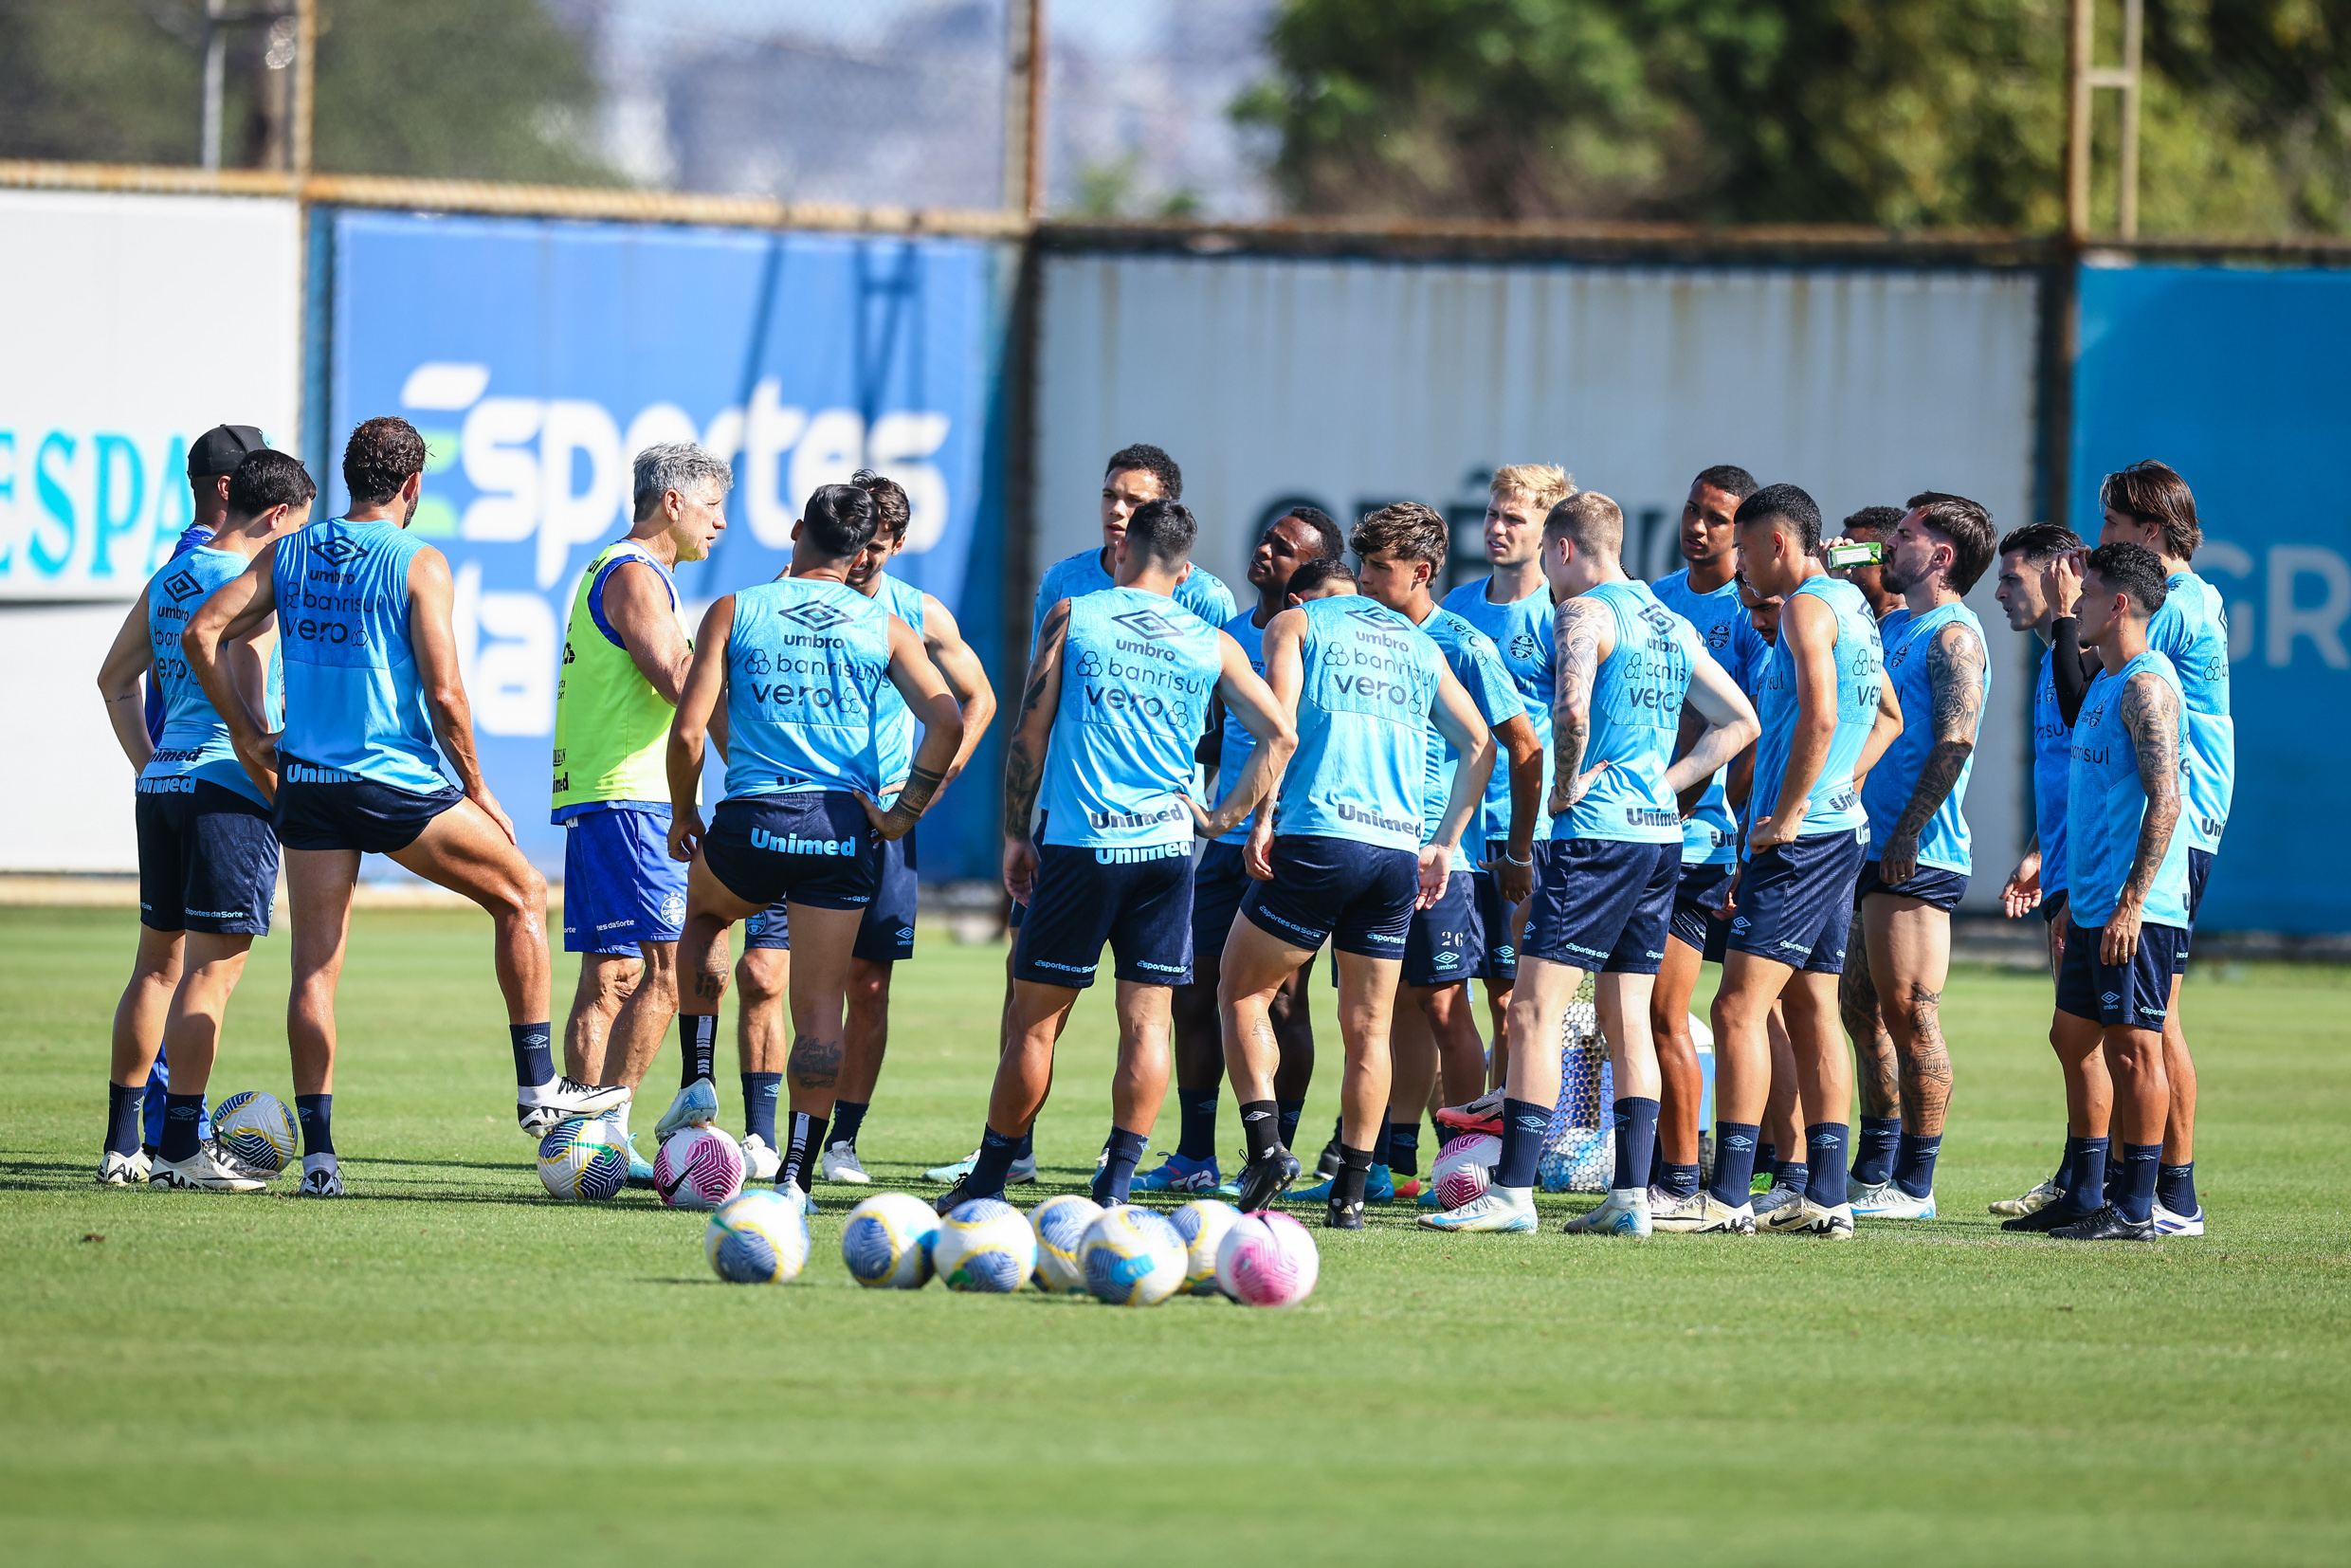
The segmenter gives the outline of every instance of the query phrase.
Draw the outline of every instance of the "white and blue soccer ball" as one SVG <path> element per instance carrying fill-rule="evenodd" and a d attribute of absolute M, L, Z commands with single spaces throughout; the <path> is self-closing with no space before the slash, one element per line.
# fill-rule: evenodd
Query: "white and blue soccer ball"
<path fill-rule="evenodd" d="M 629 1148 L 610 1123 L 600 1119 L 573 1119 L 560 1123 L 542 1140 L 538 1150 L 538 1171 L 549 1193 L 559 1198 L 599 1201 L 611 1198 L 624 1188 L 629 1171 Z"/>
<path fill-rule="evenodd" d="M 1046 1199 L 1030 1212 L 1030 1219 L 1036 1237 L 1037 1251 L 1034 1280 L 1040 1290 L 1049 1294 L 1080 1294 L 1087 1289 L 1079 1252 L 1087 1230 L 1103 1211 L 1084 1194 L 1064 1194 Z"/>
<path fill-rule="evenodd" d="M 929 1204 L 904 1193 L 882 1193 L 864 1199 L 849 1212 L 842 1233 L 841 1251 L 848 1272 L 861 1285 L 879 1288 L 916 1289 L 926 1284 L 933 1271 L 933 1247 L 940 1222 Z"/>
<path fill-rule="evenodd" d="M 217 1104 L 211 1118 L 214 1135 L 223 1147 L 246 1165 L 273 1174 L 284 1169 L 295 1158 L 299 1145 L 296 1120 L 282 1102 L 265 1091 L 244 1091 L 228 1096 Z"/>
<path fill-rule="evenodd" d="M 1185 1286 L 1189 1251 L 1182 1236 L 1165 1216 L 1133 1204 L 1109 1208 L 1089 1228 L 1081 1246 L 1081 1262 L 1088 1289 L 1100 1300 L 1114 1305 L 1151 1305 L 1160 1304 Z"/>
<path fill-rule="evenodd" d="M 1186 1275 L 1183 1289 L 1192 1295 L 1219 1296 L 1216 1273 L 1219 1249 L 1226 1233 L 1243 1216 L 1236 1207 L 1221 1200 L 1210 1198 L 1191 1201 L 1173 1211 L 1166 1216 L 1187 1247 Z"/>
<path fill-rule="evenodd" d="M 1037 1240 L 1027 1217 L 1010 1203 L 994 1198 L 975 1198 L 960 1205 L 940 1221 L 933 1248 L 933 1267 L 951 1290 L 978 1293 L 1011 1293 L 1027 1283 L 1036 1268 Z"/>
<path fill-rule="evenodd" d="M 806 1264 L 811 1249 L 810 1233 L 801 1205 L 770 1188 L 757 1188 L 741 1194 L 717 1210 L 705 1231 L 705 1252 L 711 1267 L 720 1280 L 736 1284 L 785 1284 L 797 1277 Z"/>

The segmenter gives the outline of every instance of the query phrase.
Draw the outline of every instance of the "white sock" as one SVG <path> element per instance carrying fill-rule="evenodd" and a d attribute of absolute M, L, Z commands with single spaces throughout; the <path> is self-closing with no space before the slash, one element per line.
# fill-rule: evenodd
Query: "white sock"
<path fill-rule="evenodd" d="M 630 1137 L 629 1121 L 632 1101 L 624 1101 L 616 1107 L 605 1114 L 607 1121 L 613 1126 L 620 1138 L 625 1141 Z"/>
<path fill-rule="evenodd" d="M 338 1170 L 337 1157 L 334 1153 L 306 1154 L 301 1161 L 305 1176 L 322 1170 L 333 1173 Z"/>

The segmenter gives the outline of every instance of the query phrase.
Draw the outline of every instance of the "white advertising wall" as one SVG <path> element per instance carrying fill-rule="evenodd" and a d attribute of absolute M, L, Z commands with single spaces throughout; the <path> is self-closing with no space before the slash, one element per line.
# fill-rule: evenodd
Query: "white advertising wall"
<path fill-rule="evenodd" d="M 1155 442 L 1176 457 L 1203 533 L 1197 559 L 1248 599 L 1241 570 L 1262 519 L 1276 505 L 1309 498 L 1343 521 L 1391 500 L 1413 499 L 1459 514 L 1483 502 L 1487 474 L 1504 463 L 1551 462 L 1623 504 L 1638 574 L 1654 577 L 1678 566 L 1670 532 L 1693 475 L 1711 464 L 1738 463 L 1764 481 L 1803 484 L 1830 520 L 1933 488 L 1980 500 L 2002 531 L 2028 520 L 2032 488 L 2036 287 L 2029 274 L 1984 272 L 1656 268 L 1074 256 L 1048 259 L 1043 285 L 1037 449 L 1040 565 L 1100 542 L 1095 501 L 1105 456 L 1129 442 Z M 1992 903 L 2025 835 L 2028 653 L 1998 614 L 1990 573 L 1970 596 L 1991 640 L 1996 686 L 1966 807 L 1977 855 L 1971 906 Z"/>
<path fill-rule="evenodd" d="M 290 201 L 9 191 L 0 194 L 0 660 L 7 672 L 7 732 L 40 748 L 39 762 L 0 771 L 0 870 L 133 870 L 132 772 L 108 729 L 94 684 L 99 663 L 129 606 L 191 515 L 185 467 L 188 443 L 219 422 L 257 425 L 276 447 L 296 445 L 300 366 L 298 213 Z"/>

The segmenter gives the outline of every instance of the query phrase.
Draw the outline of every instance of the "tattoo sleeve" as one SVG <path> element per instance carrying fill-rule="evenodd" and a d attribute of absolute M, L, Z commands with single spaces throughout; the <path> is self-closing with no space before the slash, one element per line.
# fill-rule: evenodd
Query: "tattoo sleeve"
<path fill-rule="evenodd" d="M 1600 659 L 1599 641 L 1608 611 L 1600 605 L 1582 599 L 1570 599 L 1559 605 L 1555 614 L 1554 793 L 1573 806 L 1582 793 L 1579 782 L 1590 729 L 1590 701 Z"/>
<path fill-rule="evenodd" d="M 1008 738 L 1004 795 L 1004 833 L 1010 839 L 1027 835 L 1040 785 L 1051 716 L 1043 712 L 1054 672 L 1058 670 L 1067 627 L 1068 610 L 1066 600 L 1050 611 L 1041 629 L 1020 709 Z"/>
<path fill-rule="evenodd" d="M 2147 799 L 2133 864 L 2122 894 L 2135 904 L 2143 904 L 2164 858 L 2181 811 L 2179 791 L 2180 758 L 2180 717 L 2178 697 L 2158 675 L 2142 673 L 2132 678 L 2121 696 L 2120 715 L 2134 748 L 2140 778 Z"/>
<path fill-rule="evenodd" d="M 1985 651 L 1979 640 L 1961 624 L 1948 624 L 1937 633 L 1926 653 L 1933 742 L 1907 805 L 1892 830 L 1891 838 L 1913 841 L 1954 789 L 1974 750 L 1984 699 Z"/>

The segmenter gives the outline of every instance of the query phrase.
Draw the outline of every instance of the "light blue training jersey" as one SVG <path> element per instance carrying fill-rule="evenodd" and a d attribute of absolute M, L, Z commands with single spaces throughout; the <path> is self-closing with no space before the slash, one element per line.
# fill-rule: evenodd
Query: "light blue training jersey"
<path fill-rule="evenodd" d="M 200 545 L 176 556 L 150 580 L 148 620 L 153 654 L 153 683 L 162 705 L 162 725 L 150 761 L 141 772 L 139 789 L 146 793 L 193 786 L 166 783 L 177 779 L 201 780 L 231 790 L 263 806 L 270 804 L 235 757 L 228 727 L 203 691 L 185 660 L 180 639 L 192 613 L 218 587 L 244 572 L 250 562 L 234 553 Z M 282 702 L 282 662 L 275 647 L 269 655 L 264 728 L 276 730 Z"/>
<path fill-rule="evenodd" d="M 2234 756 L 2227 621 L 2218 590 L 2191 571 L 2169 576 L 2165 602 L 2149 620 L 2148 646 L 2167 656 L 2182 689 L 2187 730 L 2188 796 L 2181 825 L 2192 849 L 2216 851 L 2227 824 L 2233 793 Z"/>
<path fill-rule="evenodd" d="M 1032 610 L 1031 658 L 1047 614 L 1056 602 L 1116 587 L 1115 578 L 1102 567 L 1102 549 L 1097 546 L 1054 562 L 1043 574 Z M 1213 629 L 1224 629 L 1239 608 L 1230 591 L 1217 576 L 1195 564 L 1173 592 L 1174 602 Z"/>
<path fill-rule="evenodd" d="M 1296 722 L 1300 744 L 1284 774 L 1276 810 L 1279 835 L 1339 838 L 1413 852 L 1421 847 L 1430 715 L 1445 662 L 1434 641 L 1407 619 L 1360 594 L 1339 594 L 1303 603 L 1306 627 L 1301 641 L 1303 674 Z"/>
<path fill-rule="evenodd" d="M 1522 699 L 1542 753 L 1544 772 L 1540 797 L 1547 802 L 1554 783 L 1553 711 L 1556 689 L 1554 660 L 1554 606 L 1547 584 L 1522 599 L 1501 605 L 1486 600 L 1490 578 L 1456 587 L 1446 598 L 1442 608 L 1460 615 L 1493 641 Z M 1488 783 L 1480 826 L 1483 839 L 1506 839 L 1511 822 L 1507 769 L 1498 766 Z M 1553 836 L 1554 824 L 1547 811 L 1538 811 L 1534 842 L 1545 842 Z"/>
<path fill-rule="evenodd" d="M 438 792 L 452 782 L 438 754 L 413 655 L 407 576 L 412 558 L 428 546 L 388 520 L 328 519 L 276 540 L 273 580 L 284 677 L 284 727 L 279 742 L 281 753 L 308 766 L 298 770 L 290 761 L 284 776 L 293 781 L 338 782 L 360 778 L 419 794 Z"/>
<path fill-rule="evenodd" d="M 1103 864 L 1190 852 L 1194 820 L 1186 799 L 1210 701 L 1223 669 L 1221 632 L 1163 596 L 1130 587 L 1112 587 L 1071 598 L 1063 653 L 1060 696 L 1038 798 L 1045 812 L 1044 844 L 1093 848 Z"/>
<path fill-rule="evenodd" d="M 894 684 L 885 679 L 878 690 L 873 735 L 877 774 L 884 791 L 877 802 L 886 808 L 893 804 L 911 768 L 917 741 L 918 721 Z M 874 599 L 909 626 L 920 637 L 924 629 L 924 593 L 911 585 L 884 574 Z"/>
<path fill-rule="evenodd" d="M 1769 647 L 1755 629 L 1733 579 L 1712 592 L 1701 593 L 1689 587 L 1689 571 L 1686 567 L 1656 581 L 1651 588 L 1661 603 L 1691 623 L 1709 654 L 1744 692 L 1751 689 L 1769 655 Z M 1683 822 L 1684 865 L 1730 865 L 1736 860 L 1738 828 L 1726 795 L 1728 766 L 1717 773 L 1692 814 Z"/>
<path fill-rule="evenodd" d="M 1221 807 L 1230 795 L 1257 743 L 1257 738 L 1228 710 L 1220 734 L 1214 806 Z M 1254 671 L 1262 680 L 1266 674 L 1263 648 L 1264 629 L 1254 623 L 1255 607 L 1233 615 L 1223 627 L 1225 633 L 1233 638 Z M 1244 844 L 1254 819 L 1254 812 L 1216 842 L 1236 845 Z"/>
<path fill-rule="evenodd" d="M 2120 711 L 2126 683 L 2144 671 L 2155 673 L 2178 695 L 2182 687 L 2168 657 L 2150 647 L 2112 674 L 2102 671 L 2091 683 L 2072 733 L 2068 809 L 2069 867 L 2069 918 L 2087 928 L 2099 928 L 2111 917 L 2134 863 L 2147 798 L 2140 775 L 2137 750 Z M 2141 909 L 2145 923 L 2187 927 L 2187 840 L 2184 808 Z M 2180 747 L 2186 753 L 2183 693 Z"/>
<path fill-rule="evenodd" d="M 1757 704 L 1761 726 L 1749 814 L 1750 825 L 1763 823 L 1775 812 L 1801 708 L 1785 612 L 1799 595 L 1818 596 L 1835 613 L 1836 723 L 1826 761 L 1808 797 L 1809 805 L 1798 837 L 1858 830 L 1866 838 L 1868 818 L 1853 784 L 1852 771 L 1875 719 L 1884 673 L 1878 628 L 1859 589 L 1824 574 L 1808 578 L 1788 596 L 1782 611 L 1781 633 L 1773 647 Z"/>
<path fill-rule="evenodd" d="M 883 783 L 875 741 L 881 689 L 888 685 L 890 607 L 842 581 L 789 576 L 738 592 L 727 650 L 728 744 L 725 798 L 855 790 L 877 798 Z"/>
<path fill-rule="evenodd" d="M 1956 623 L 1965 627 L 1985 657 L 1979 697 L 1988 700 L 1991 684 L 1988 652 L 1979 620 L 1962 602 L 1955 601 L 1916 616 L 1906 607 L 1891 611 L 1879 626 L 1886 673 L 1892 680 L 1904 718 L 1904 728 L 1870 773 L 1863 789 L 1863 805 L 1868 816 L 1871 845 L 1882 850 L 1910 801 L 1926 759 L 1935 745 L 1933 702 L 1929 668 L 1931 646 L 1944 627 Z M 1917 864 L 1966 875 L 1972 871 L 1971 839 L 1961 806 L 1972 770 L 1972 754 L 1947 794 L 1920 833 Z M 1988 702 L 1979 705 L 1979 715 L 1988 712 Z"/>
<path fill-rule="evenodd" d="M 1418 626 L 1435 644 L 1489 728 L 1523 714 L 1523 701 L 1491 640 L 1457 613 L 1439 608 Z M 1458 751 L 1433 723 L 1429 726 L 1423 804 L 1422 844 L 1435 841 L 1461 760 Z M 1482 805 L 1472 815 L 1451 862 L 1451 870 L 1468 871 L 1486 857 Z M 1494 770 L 1506 774 L 1506 760 L 1498 751 Z"/>
<path fill-rule="evenodd" d="M 1582 766 L 1587 773 L 1604 760 L 1611 764 L 1555 830 L 1555 838 L 1656 844 L 1683 842 L 1685 836 L 1677 801 L 1664 780 L 1678 737 L 1680 720 L 1695 661 L 1705 653 L 1694 625 L 1664 605 L 1648 585 L 1634 580 L 1599 584 L 1579 596 L 1606 607 L 1613 618 L 1615 646 L 1595 673 Z"/>
<path fill-rule="evenodd" d="M 2052 647 L 2045 648 L 2035 690 L 2032 712 L 2033 737 L 2032 778 L 2036 833 L 2041 855 L 2040 884 L 2045 903 L 2064 894 L 2069 886 L 2069 859 L 2066 818 L 2070 765 L 2071 729 L 2065 723 L 2053 674 L 2056 649 Z"/>

